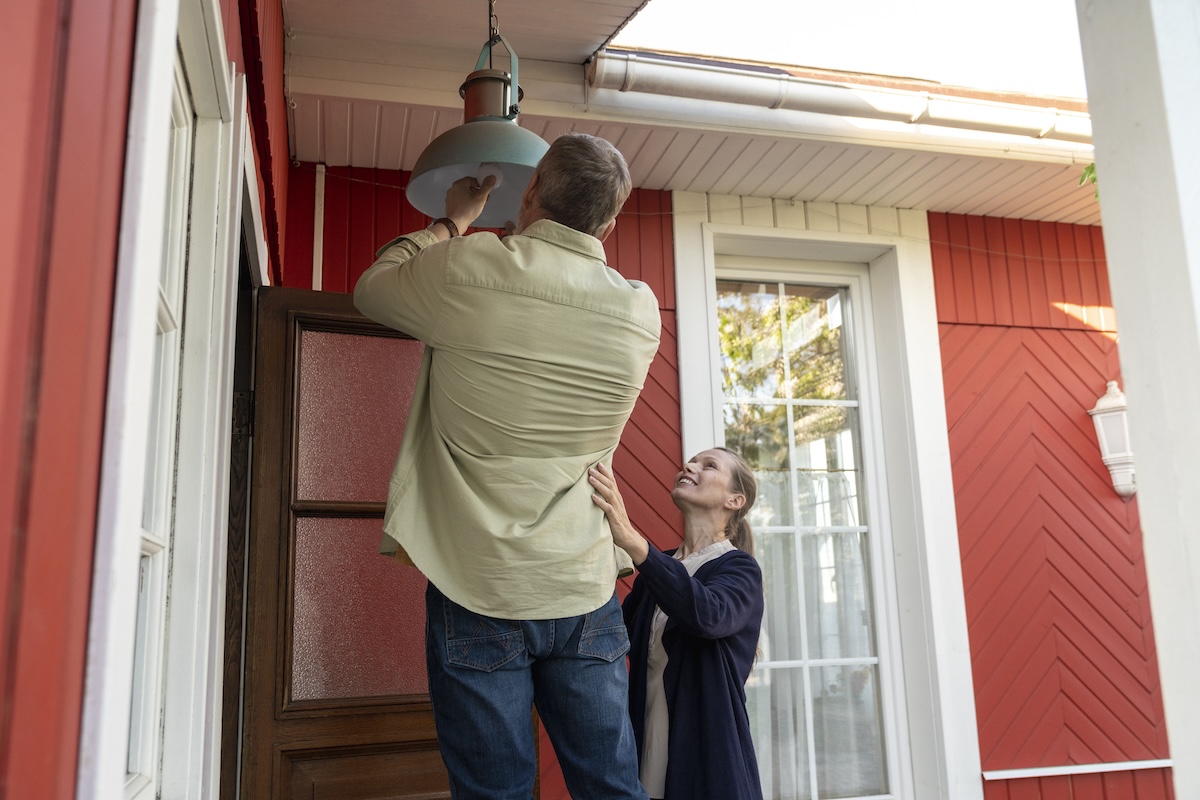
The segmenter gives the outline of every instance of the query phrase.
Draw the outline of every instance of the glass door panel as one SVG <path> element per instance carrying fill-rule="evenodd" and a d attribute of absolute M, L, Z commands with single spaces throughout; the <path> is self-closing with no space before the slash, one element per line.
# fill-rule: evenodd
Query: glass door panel
<path fill-rule="evenodd" d="M 759 500 L 749 517 L 756 530 L 757 555 L 763 568 L 766 602 L 759 658 L 747 686 L 747 699 L 765 796 L 781 800 L 878 797 L 889 792 L 884 731 L 871 566 L 876 539 L 865 500 L 860 414 L 850 291 L 847 287 L 739 280 L 717 282 L 725 443 L 749 462 L 759 479 Z"/>

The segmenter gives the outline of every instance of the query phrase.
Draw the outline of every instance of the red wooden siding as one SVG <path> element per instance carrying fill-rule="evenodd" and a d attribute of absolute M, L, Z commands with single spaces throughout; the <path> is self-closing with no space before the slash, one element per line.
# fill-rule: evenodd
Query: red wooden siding
<path fill-rule="evenodd" d="M 286 211 L 288 224 L 285 245 L 285 259 L 282 266 L 281 284 L 285 286 L 311 288 L 313 279 L 313 263 L 315 196 L 316 172 L 312 165 L 290 165 Z"/>
<path fill-rule="evenodd" d="M 1125 502 L 1114 493 L 1087 411 L 1104 391 L 1106 381 L 1120 375 L 1099 230 L 1080 226 L 929 214 L 950 441 L 983 766 L 987 770 L 1162 759 L 1168 754 L 1136 500 Z M 1107 775 L 989 783 L 988 799 L 1161 800 L 1169 771 L 1151 770 Z M 1122 795 L 1112 787 L 1135 787 Z"/>
<path fill-rule="evenodd" d="M 234 63 L 236 71 L 243 74 L 246 72 L 241 31 L 239 0 L 219 0 L 222 28 L 227 57 Z"/>
<path fill-rule="evenodd" d="M 604 244 L 609 263 L 627 278 L 645 281 L 658 296 L 663 326 L 660 348 L 613 462 L 622 483 L 631 521 L 660 547 L 675 547 L 681 539 L 681 516 L 669 499 L 672 483 L 682 458 L 671 204 L 669 193 L 635 189 L 618 220 L 617 228 Z M 423 227 L 430 221 L 407 203 L 402 193 L 409 176 L 407 172 L 353 168 L 326 169 L 322 258 L 322 290 L 349 292 L 360 275 L 372 264 L 377 248 L 403 232 Z M 293 164 L 287 208 L 289 220 L 283 275 L 284 285 L 302 288 L 312 287 L 313 226 L 316 164 Z M 542 800 L 570 800 L 551 747 L 543 737 L 540 782 Z M 626 592 L 629 584 L 624 580 L 618 590 Z"/>
<path fill-rule="evenodd" d="M 1135 771 L 1121 771 L 1108 773 L 1038 778 L 985 783 L 984 800 L 1164 800 L 1175 800 L 1170 769 L 1150 769 Z"/>
<path fill-rule="evenodd" d="M 63 800 L 74 797 L 107 372 L 136 4 L 131 0 L 32 0 L 4 5 L 6 44 L 0 51 L 0 104 L 6 110 L 0 145 L 11 158 L 0 213 L 0 424 L 0 597 L 3 695 L 0 722 L 0 793 L 6 797 Z"/>
<path fill-rule="evenodd" d="M 281 283 L 283 244 L 286 238 L 286 221 L 284 206 L 287 198 L 290 157 L 288 139 L 286 103 L 284 93 L 284 33 L 282 3 L 277 0 L 240 0 L 238 7 L 239 12 L 238 39 L 242 49 L 242 64 L 247 76 L 247 96 L 252 138 L 257 160 L 257 170 L 260 180 L 263 220 L 273 279 Z M 234 26 L 227 22 L 224 29 L 228 30 Z"/>
<path fill-rule="evenodd" d="M 930 213 L 929 221 L 939 322 L 1008 326 L 1115 331 L 1100 228 L 1094 227 L 1009 219 Z"/>

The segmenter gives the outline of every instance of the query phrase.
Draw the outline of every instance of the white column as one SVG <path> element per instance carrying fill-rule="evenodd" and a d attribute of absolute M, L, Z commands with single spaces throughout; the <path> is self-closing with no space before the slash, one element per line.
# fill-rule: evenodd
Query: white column
<path fill-rule="evenodd" d="M 1127 394 L 1155 634 L 1175 779 L 1175 797 L 1200 799 L 1200 583 L 1200 147 L 1200 7 L 1195 0 L 1076 0 L 1087 80 L 1109 272 L 1120 333 L 1121 360 Z"/>

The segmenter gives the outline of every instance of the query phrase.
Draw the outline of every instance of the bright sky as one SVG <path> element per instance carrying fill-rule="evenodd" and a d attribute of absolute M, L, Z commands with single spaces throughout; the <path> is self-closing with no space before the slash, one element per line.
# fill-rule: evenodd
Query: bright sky
<path fill-rule="evenodd" d="M 918 78 L 980 89 L 1019 91 L 1036 95 L 1086 97 L 1074 0 L 651 0 L 611 44 L 739 59 Z"/>

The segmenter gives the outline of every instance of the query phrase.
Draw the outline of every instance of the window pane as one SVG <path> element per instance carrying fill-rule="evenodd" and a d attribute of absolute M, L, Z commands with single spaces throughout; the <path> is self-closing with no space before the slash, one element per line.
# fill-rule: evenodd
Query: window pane
<path fill-rule="evenodd" d="M 143 552 L 140 558 L 136 613 L 133 672 L 131 677 L 130 726 L 127 744 L 126 770 L 129 775 L 153 775 L 155 763 L 154 754 L 159 723 L 160 693 L 159 681 L 161 660 L 163 613 L 163 584 L 166 571 L 166 551 Z"/>
<path fill-rule="evenodd" d="M 875 656 L 872 604 L 869 580 L 869 539 L 864 532 L 803 536 L 809 656 L 814 659 L 862 658 Z"/>
<path fill-rule="evenodd" d="M 812 799 L 809 744 L 803 668 L 757 669 L 752 672 L 746 686 L 748 714 L 758 762 L 764 797 L 782 800 L 807 800 Z"/>
<path fill-rule="evenodd" d="M 795 533 L 790 532 L 765 532 L 756 534 L 756 552 L 763 568 L 765 600 L 764 615 L 759 645 L 760 663 L 803 660 L 804 656 L 802 641 L 802 617 L 800 582 L 803 574 L 799 567 Z"/>
<path fill-rule="evenodd" d="M 297 421 L 297 496 L 301 499 L 386 501 L 389 479 L 407 419 L 424 348 L 419 341 L 387 337 L 307 330 L 301 332 Z"/>
<path fill-rule="evenodd" d="M 720 348 L 723 374 L 723 393 L 726 398 L 779 398 L 783 382 L 782 338 L 779 308 L 778 285 L 719 281 L 717 285 Z"/>
<path fill-rule="evenodd" d="M 306 700 L 424 694 L 428 691 L 425 658 L 424 577 L 415 569 L 378 555 L 380 523 L 379 519 L 300 518 L 296 523 L 294 557 L 294 615 L 292 628 L 291 699 Z"/>
<path fill-rule="evenodd" d="M 863 524 L 857 454 L 857 409 L 841 406 L 801 406 L 794 409 L 794 426 L 799 526 L 857 526 Z"/>
<path fill-rule="evenodd" d="M 146 674 L 145 661 L 147 654 L 147 640 L 149 636 L 151 600 L 149 588 L 150 556 L 141 555 L 139 569 L 139 587 L 136 610 L 134 658 L 134 670 L 131 683 L 129 726 L 130 733 L 127 741 L 126 774 L 135 775 L 141 772 L 144 721 L 148 691 L 145 685 Z"/>
<path fill-rule="evenodd" d="M 717 282 L 723 379 L 725 445 L 745 456 L 759 479 L 758 500 L 751 514 L 764 581 L 765 609 L 757 663 L 745 689 L 765 797 L 777 800 L 859 798 L 888 793 L 881 719 L 871 565 L 876 539 L 867 519 L 849 293 L 848 288 L 745 281 Z"/>
<path fill-rule="evenodd" d="M 724 409 L 725 437 L 727 447 L 739 453 L 754 470 L 758 483 L 758 495 L 749 515 L 750 524 L 755 527 L 788 525 L 792 523 L 792 497 L 788 466 L 788 442 L 787 408 L 782 405 L 744 404 L 725 404 Z"/>
<path fill-rule="evenodd" d="M 788 285 L 785 289 L 784 310 L 785 321 L 784 336 L 789 363 L 791 390 L 788 396 L 798 399 L 845 399 L 850 396 L 844 352 L 843 300 L 844 290 L 838 288 Z"/>
<path fill-rule="evenodd" d="M 879 696 L 876 667 L 867 665 L 814 668 L 814 736 L 817 755 L 817 777 L 819 796 L 823 798 L 846 798 L 884 794 L 888 789 L 882 739 Z"/>
<path fill-rule="evenodd" d="M 167 422 L 174 422 L 168 403 L 171 399 L 169 385 L 163 385 L 167 370 L 173 368 L 172 357 L 175 347 L 175 336 L 173 332 L 160 332 L 156 334 L 152 385 L 153 391 L 150 403 L 150 414 L 146 448 L 146 466 L 143 482 L 142 528 L 161 535 L 163 526 L 159 524 L 162 488 L 166 473 L 165 464 L 172 454 L 163 451 L 168 434 Z"/>

